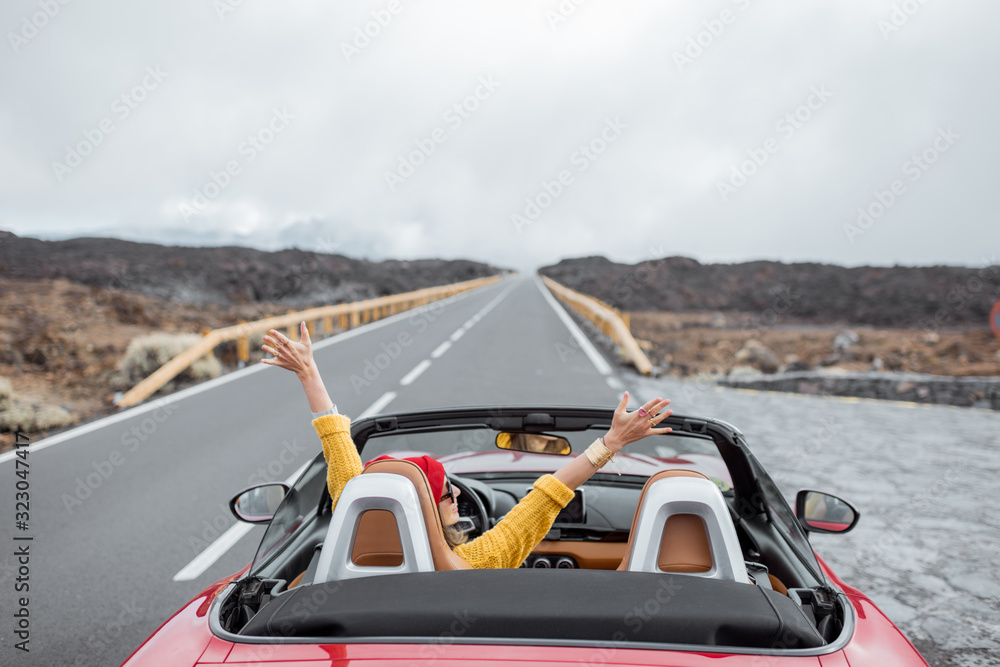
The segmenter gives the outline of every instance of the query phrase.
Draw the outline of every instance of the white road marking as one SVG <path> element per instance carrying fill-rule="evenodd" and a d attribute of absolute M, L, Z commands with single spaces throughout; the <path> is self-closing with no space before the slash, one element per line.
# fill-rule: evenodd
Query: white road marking
<path fill-rule="evenodd" d="M 615 390 L 624 390 L 624 385 L 616 376 L 610 375 L 606 377 L 606 381 L 609 387 Z"/>
<path fill-rule="evenodd" d="M 190 581 L 201 575 L 223 555 L 253 529 L 258 524 L 250 524 L 238 521 L 197 556 L 187 565 L 174 575 L 173 581 Z M 312 461 L 309 460 L 287 479 L 283 482 L 291 487 Z"/>
<path fill-rule="evenodd" d="M 173 581 L 187 581 L 195 579 L 203 573 L 246 535 L 251 531 L 255 524 L 239 522 L 229 528 L 229 529 L 173 577 Z M 396 396 L 396 392 L 389 391 L 384 394 L 364 411 L 358 418 L 359 419 L 380 413 Z M 311 462 L 310 459 L 284 482 L 290 486 L 295 482 Z"/>
<path fill-rule="evenodd" d="M 422 361 L 400 380 L 401 385 L 406 386 L 410 384 L 431 365 L 432 362 L 428 359 Z"/>
<path fill-rule="evenodd" d="M 387 405 L 398 395 L 393 391 L 386 392 L 357 417 L 357 419 L 362 419 L 382 412 Z"/>
<path fill-rule="evenodd" d="M 144 404 L 64 432 L 39 441 L 26 448 L 30 452 L 35 452 L 56 444 L 84 435 L 146 413 L 162 409 L 168 406 L 175 406 L 176 402 L 190 395 L 193 389 L 197 389 L 204 385 L 199 385 L 156 400 L 151 403 Z M 0 455 L 0 464 L 16 456 L 16 449 Z M 207 381 L 205 385 L 217 386 L 222 377 Z"/>
<path fill-rule="evenodd" d="M 450 337 L 450 341 L 455 342 L 463 336 L 466 330 L 465 328 L 460 328 L 453 333 Z"/>
<path fill-rule="evenodd" d="M 563 308 L 536 275 L 535 280 L 536 285 L 547 301 L 569 330 L 574 339 L 578 342 L 581 348 L 591 361 L 599 373 L 603 375 L 611 375 L 612 371 L 610 366 Z"/>
<path fill-rule="evenodd" d="M 253 529 L 254 524 L 238 522 L 229 529 L 186 566 L 173 576 L 173 581 L 189 581 L 195 579 L 203 573 L 231 548 Z"/>
<path fill-rule="evenodd" d="M 242 378 L 249 374 L 266 371 L 270 367 L 262 364 L 254 364 L 247 367 L 169 395 L 149 403 L 142 404 L 39 441 L 27 447 L 27 451 L 36 452 L 56 444 L 70 440 L 149 412 L 158 410 L 168 405 L 176 405 L 180 401 L 225 384 Z M 313 344 L 314 351 L 329 346 L 436 307 L 464 299 L 477 292 L 479 289 L 466 291 L 445 299 L 399 313 L 380 320 L 363 325 Z M 15 458 L 17 449 L 0 454 L 0 464 Z M 505 289 L 500 296 L 504 296 L 512 286 Z"/>
<path fill-rule="evenodd" d="M 450 341 L 446 340 L 440 345 L 431 353 L 431 357 L 435 359 L 439 358 L 441 356 L 450 348 L 452 344 Z"/>

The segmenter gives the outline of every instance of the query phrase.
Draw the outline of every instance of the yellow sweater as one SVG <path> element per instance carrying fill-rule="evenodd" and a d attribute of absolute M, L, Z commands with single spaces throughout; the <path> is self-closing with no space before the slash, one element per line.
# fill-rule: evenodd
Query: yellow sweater
<path fill-rule="evenodd" d="M 517 568 L 548 532 L 560 510 L 571 501 L 575 493 L 552 475 L 545 475 L 534 482 L 534 488 L 495 526 L 476 539 L 452 550 L 475 568 Z M 350 419 L 342 415 L 329 415 L 314 419 L 312 423 L 322 443 L 325 458 L 328 464 L 328 488 L 335 507 L 343 488 L 350 479 L 362 472 L 363 466 L 350 434 Z"/>

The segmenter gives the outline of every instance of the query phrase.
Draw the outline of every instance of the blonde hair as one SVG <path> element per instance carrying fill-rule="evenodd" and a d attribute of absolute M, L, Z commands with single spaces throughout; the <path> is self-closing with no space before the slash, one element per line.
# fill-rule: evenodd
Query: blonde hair
<path fill-rule="evenodd" d="M 463 531 L 458 530 L 453 526 L 445 526 L 442 522 L 442 526 L 445 538 L 450 548 L 454 548 L 468 541 L 468 535 Z"/>

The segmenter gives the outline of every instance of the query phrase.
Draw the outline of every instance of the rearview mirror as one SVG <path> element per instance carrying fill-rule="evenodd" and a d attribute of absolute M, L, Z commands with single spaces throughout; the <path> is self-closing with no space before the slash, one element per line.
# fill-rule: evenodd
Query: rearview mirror
<path fill-rule="evenodd" d="M 840 498 L 824 492 L 812 490 L 800 490 L 796 498 L 796 514 L 802 527 L 808 532 L 829 533 L 845 533 L 854 528 L 860 517 L 859 511 L 849 502 Z"/>
<path fill-rule="evenodd" d="M 562 437 L 534 433 L 500 432 L 496 438 L 496 446 L 501 449 L 542 454 L 569 455 L 572 449 L 568 440 Z"/>
<path fill-rule="evenodd" d="M 247 523 L 269 523 L 290 489 L 284 483 L 272 483 L 259 485 L 245 489 L 232 498 L 230 502 L 230 508 L 236 518 Z"/>

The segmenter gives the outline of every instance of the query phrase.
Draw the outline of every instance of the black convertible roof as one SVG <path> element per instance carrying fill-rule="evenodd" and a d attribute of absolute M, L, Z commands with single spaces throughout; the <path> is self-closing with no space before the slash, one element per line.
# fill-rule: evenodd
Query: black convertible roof
<path fill-rule="evenodd" d="M 459 638 L 463 640 L 579 640 L 616 643 L 649 643 L 756 648 L 816 648 L 826 643 L 790 598 L 753 585 L 683 575 L 587 570 L 515 570 L 474 570 L 386 575 L 297 587 L 274 598 L 239 632 L 243 636 L 300 638 L 304 640 L 342 640 L 352 638 Z"/>

